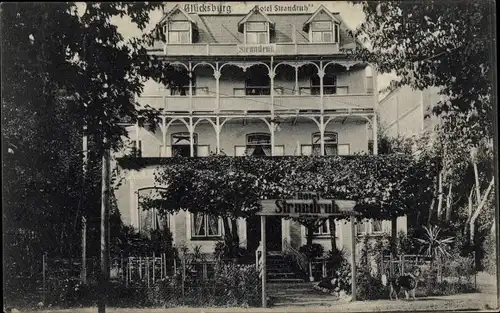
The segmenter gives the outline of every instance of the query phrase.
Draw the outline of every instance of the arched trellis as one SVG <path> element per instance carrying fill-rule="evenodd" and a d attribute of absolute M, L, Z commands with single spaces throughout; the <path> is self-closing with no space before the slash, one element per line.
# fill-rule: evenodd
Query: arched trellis
<path fill-rule="evenodd" d="M 274 66 L 273 71 L 275 72 L 280 65 L 287 65 L 297 69 L 305 65 L 309 64 L 314 65 L 317 69 L 319 71 L 321 70 L 320 65 L 317 64 L 311 61 L 301 61 L 293 62 L 287 61 L 283 61 L 278 63 Z"/>
<path fill-rule="evenodd" d="M 195 64 L 192 68 L 193 72 L 198 66 L 207 66 L 212 68 L 214 72 L 218 70 L 216 68 L 213 64 L 206 62 L 202 61 L 204 62 L 199 62 Z"/>
<path fill-rule="evenodd" d="M 328 124 L 337 118 L 342 117 L 346 117 L 353 116 L 360 117 L 364 119 L 369 123 L 367 124 L 372 126 L 376 125 L 376 116 L 372 114 L 372 119 L 365 115 L 359 114 L 353 114 L 349 113 L 348 115 L 341 115 L 329 116 L 327 120 L 323 120 L 328 116 L 322 116 L 318 117 L 312 116 L 304 116 L 313 121 L 318 127 L 321 138 L 321 154 L 324 155 L 324 135 Z M 374 132 L 373 136 L 374 144 L 374 153 L 376 153 L 376 149 L 375 146 L 377 143 L 376 127 L 372 127 Z"/>
<path fill-rule="evenodd" d="M 325 71 L 328 66 L 334 64 L 336 64 L 344 67 L 348 70 L 351 69 L 349 68 L 358 64 L 362 64 L 365 62 L 359 61 L 343 62 L 337 61 L 333 60 L 335 61 L 330 61 L 323 65 L 323 66 L 322 70 Z"/>
<path fill-rule="evenodd" d="M 271 73 L 271 69 L 269 65 L 263 62 L 257 61 L 253 62 L 229 62 L 222 64 L 219 68 L 220 73 L 224 67 L 230 65 L 238 67 L 242 69 L 244 73 L 247 69 L 253 66 L 259 65 L 263 65 L 268 69 L 269 73 Z"/>

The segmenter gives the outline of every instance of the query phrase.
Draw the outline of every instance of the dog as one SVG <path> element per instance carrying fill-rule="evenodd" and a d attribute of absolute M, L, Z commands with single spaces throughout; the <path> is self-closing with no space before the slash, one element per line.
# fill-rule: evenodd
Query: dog
<path fill-rule="evenodd" d="M 419 277 L 421 273 L 420 269 L 416 268 L 413 272 L 405 274 L 387 281 L 387 276 L 383 275 L 382 281 L 385 287 L 389 283 L 390 292 L 389 295 L 390 299 L 393 300 L 393 295 L 397 301 L 398 300 L 398 296 L 401 290 L 405 291 L 406 300 L 410 299 L 410 293 L 414 301 L 415 299 L 416 301 L 415 292 L 419 281 Z"/>

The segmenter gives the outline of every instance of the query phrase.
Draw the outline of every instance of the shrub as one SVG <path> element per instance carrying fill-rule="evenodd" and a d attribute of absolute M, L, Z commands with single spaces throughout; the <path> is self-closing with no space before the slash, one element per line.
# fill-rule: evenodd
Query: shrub
<path fill-rule="evenodd" d="M 318 258 L 322 256 L 324 252 L 324 247 L 320 244 L 314 243 L 310 245 L 304 245 L 299 248 L 299 252 L 305 255 L 310 260 L 312 260 Z"/>
<path fill-rule="evenodd" d="M 218 295 L 220 294 L 219 300 L 220 304 L 250 306 L 258 304 L 260 299 L 260 290 L 261 286 L 258 273 L 254 265 L 239 265 L 232 263 L 225 264 L 217 264 L 215 271 L 215 283 Z"/>
<path fill-rule="evenodd" d="M 343 292 L 350 295 L 351 287 L 351 266 L 346 257 L 344 250 L 337 250 L 334 252 L 330 251 L 327 253 L 329 260 L 327 263 L 327 271 L 328 275 L 320 281 L 317 286 L 321 289 L 326 289 L 330 292 L 338 293 Z"/>
<path fill-rule="evenodd" d="M 442 296 L 453 295 L 461 293 L 472 293 L 477 292 L 477 288 L 475 288 L 473 284 L 468 283 L 450 282 L 445 280 L 441 282 L 437 282 L 436 280 L 431 280 L 423 284 L 418 287 L 416 292 L 417 296 Z"/>
<path fill-rule="evenodd" d="M 148 289 L 146 303 L 153 306 L 172 307 L 183 305 L 192 306 L 257 306 L 260 302 L 260 289 L 261 287 L 259 277 L 254 265 L 239 265 L 232 263 L 224 263 L 220 262 L 215 266 L 214 280 L 208 280 L 194 279 L 190 277 L 186 277 L 183 289 L 182 279 L 179 275 L 161 280 L 156 283 Z"/>
<path fill-rule="evenodd" d="M 230 259 L 242 259 L 246 257 L 248 253 L 246 249 L 235 244 L 232 248 L 225 240 L 220 240 L 216 242 L 214 250 L 214 258 L 217 260 Z"/>
<path fill-rule="evenodd" d="M 82 284 L 80 279 L 71 279 L 67 278 L 60 281 L 58 285 L 49 286 L 46 295 L 46 303 L 55 306 L 65 306 L 69 307 L 79 305 L 91 305 L 97 298 L 95 291 L 96 290 L 95 286 Z"/>
<path fill-rule="evenodd" d="M 495 242 L 495 238 L 491 233 L 487 235 L 483 244 L 484 253 L 484 257 L 483 262 L 484 270 L 488 273 L 494 275 L 496 274 L 496 266 L 497 258 L 496 260 Z"/>
<path fill-rule="evenodd" d="M 356 295 L 359 300 L 368 300 L 383 299 L 387 299 L 389 295 L 388 290 L 382 283 L 380 279 L 374 277 L 365 269 L 361 268 L 357 273 L 357 295 Z"/>

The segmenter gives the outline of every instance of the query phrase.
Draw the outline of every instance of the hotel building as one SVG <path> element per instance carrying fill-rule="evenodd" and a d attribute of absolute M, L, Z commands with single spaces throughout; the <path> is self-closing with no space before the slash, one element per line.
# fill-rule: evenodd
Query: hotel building
<path fill-rule="evenodd" d="M 433 115 L 431 111 L 433 106 L 443 99 L 443 95 L 439 95 L 440 88 L 436 87 L 432 87 L 422 90 L 415 90 L 408 86 L 402 86 L 392 91 L 383 98 L 379 103 L 379 111 L 380 126 L 389 137 L 409 137 L 420 134 L 423 132 L 432 132 L 435 126 L 439 125 L 439 118 Z"/>
<path fill-rule="evenodd" d="M 138 196 L 151 191 L 154 184 L 155 160 L 180 155 L 190 157 L 204 157 L 214 153 L 236 157 L 245 155 L 264 156 L 305 155 L 350 155 L 358 153 L 377 153 L 377 72 L 366 63 L 350 59 L 347 53 L 360 44 L 349 35 L 350 31 L 340 15 L 320 5 L 305 12 L 293 12 L 265 10 L 258 6 L 247 6 L 246 12 L 216 13 L 187 12 L 180 4 L 165 13 L 158 26 L 165 29 L 166 39 L 156 41 L 149 51 L 175 66 L 185 78 L 186 84 L 171 89 L 154 82 L 148 82 L 138 102 L 162 111 L 156 132 L 134 125 L 127 126 L 132 146 L 139 148 L 140 157 L 150 160 L 148 168 L 137 170 L 119 168 L 125 180 L 115 193 L 123 221 L 142 231 L 167 223 L 173 235 L 174 244 L 191 247 L 200 246 L 203 253 L 213 253 L 216 240 L 221 238 L 223 230 L 222 223 L 217 218 L 180 212 L 162 220 L 153 212 L 145 212 L 138 209 Z M 306 229 L 292 220 L 269 217 L 267 223 L 267 246 L 269 250 L 282 251 L 287 244 L 297 248 L 306 243 Z M 260 222 L 256 219 L 238 219 L 237 227 L 242 246 L 251 251 L 256 250 L 260 240 Z M 358 225 L 358 235 L 390 233 L 391 221 L 373 221 Z M 349 249 L 351 240 L 349 223 L 339 222 L 336 228 L 337 246 Z M 327 252 L 330 248 L 329 226 L 325 224 L 314 233 L 314 242 L 323 244 Z M 398 230 L 406 230 L 406 218 L 398 218 Z"/>

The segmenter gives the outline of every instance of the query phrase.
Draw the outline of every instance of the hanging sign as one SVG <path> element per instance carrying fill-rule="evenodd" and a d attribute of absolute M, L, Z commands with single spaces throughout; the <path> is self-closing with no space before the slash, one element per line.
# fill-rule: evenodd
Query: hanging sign
<path fill-rule="evenodd" d="M 274 55 L 276 52 L 276 44 L 241 44 L 237 46 L 237 51 L 239 55 Z"/>
<path fill-rule="evenodd" d="M 301 2 L 291 3 L 290 2 L 284 3 L 274 3 L 252 2 L 171 2 L 170 5 L 179 4 L 181 8 L 189 14 L 208 15 L 243 15 L 249 12 L 258 4 L 259 9 L 267 14 L 282 14 L 305 13 L 314 13 L 318 5 L 313 3 L 305 3 Z"/>
<path fill-rule="evenodd" d="M 292 217 L 310 216 L 321 217 L 352 215 L 357 214 L 354 210 L 357 201 L 345 200 L 321 199 L 275 199 L 273 200 L 261 200 L 262 210 L 256 214 L 259 215 L 266 215 Z"/>

